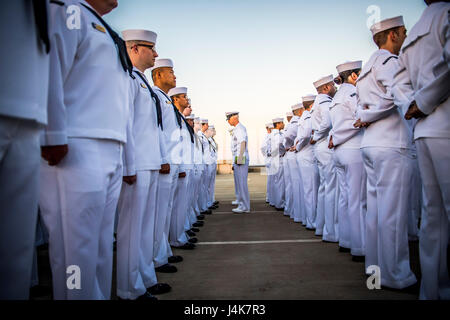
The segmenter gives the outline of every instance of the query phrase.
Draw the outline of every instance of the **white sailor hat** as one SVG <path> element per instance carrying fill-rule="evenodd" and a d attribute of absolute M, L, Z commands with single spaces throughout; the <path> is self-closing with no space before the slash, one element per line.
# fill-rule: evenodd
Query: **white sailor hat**
<path fill-rule="evenodd" d="M 404 23 L 403 16 L 399 16 L 387 19 L 375 23 L 371 26 L 370 31 L 372 32 L 372 36 L 383 31 L 393 28 L 397 27 L 404 26 Z"/>
<path fill-rule="evenodd" d="M 175 95 L 182 94 L 187 94 L 187 89 L 188 91 L 187 87 L 176 87 L 171 89 L 170 89 L 168 93 L 169 97 L 171 97 Z"/>
<path fill-rule="evenodd" d="M 303 103 L 305 102 L 309 102 L 313 101 L 311 102 L 315 101 L 316 97 L 316 95 L 309 94 L 311 95 L 307 95 L 302 97 L 302 101 Z"/>
<path fill-rule="evenodd" d="M 291 112 L 287 112 L 286 115 L 288 117 L 293 117 L 293 113 Z"/>
<path fill-rule="evenodd" d="M 236 111 L 232 111 L 234 112 L 227 112 L 225 113 L 227 121 L 228 120 L 232 117 L 232 116 L 237 115 L 240 113 Z"/>
<path fill-rule="evenodd" d="M 173 68 L 173 63 L 171 59 L 156 59 L 155 64 L 151 69 L 151 71 L 155 70 L 156 69 L 166 67 Z"/>
<path fill-rule="evenodd" d="M 270 123 L 267 128 L 272 129 L 274 129 L 274 127 L 273 123 Z"/>
<path fill-rule="evenodd" d="M 301 103 L 299 104 L 294 105 L 291 107 L 292 111 L 293 111 L 304 108 L 302 104 Z"/>
<path fill-rule="evenodd" d="M 316 89 L 323 85 L 328 83 L 333 82 L 333 75 L 329 75 L 327 76 L 322 78 L 314 82 L 313 83 L 313 84 Z"/>
<path fill-rule="evenodd" d="M 195 117 L 194 119 L 194 123 L 201 123 L 201 121 L 200 117 Z"/>
<path fill-rule="evenodd" d="M 215 129 L 214 125 L 209 125 L 209 129 Z"/>
<path fill-rule="evenodd" d="M 157 39 L 157 34 L 154 32 L 148 30 L 134 29 L 128 29 L 130 30 L 126 30 L 122 31 L 122 37 L 124 41 L 133 41 L 131 40 L 140 41 L 146 41 L 155 44 Z"/>
<path fill-rule="evenodd" d="M 185 119 L 190 119 L 194 120 L 196 118 L 194 114 L 190 114 L 190 115 L 185 117 Z"/>
<path fill-rule="evenodd" d="M 282 118 L 276 118 L 272 119 L 273 124 L 274 123 L 277 123 L 284 122 L 284 119 Z"/>
<path fill-rule="evenodd" d="M 346 62 L 337 66 L 336 65 L 336 69 L 339 74 L 341 73 L 349 70 L 360 69 L 362 68 L 362 61 L 358 60 L 360 61 L 354 61 Z"/>
<path fill-rule="evenodd" d="M 208 119 L 201 118 L 200 121 L 200 123 L 204 124 L 208 124 Z"/>
<path fill-rule="evenodd" d="M 265 127 L 266 125 L 266 128 L 270 128 L 270 126 L 273 126 L 273 123 L 266 123 Z"/>

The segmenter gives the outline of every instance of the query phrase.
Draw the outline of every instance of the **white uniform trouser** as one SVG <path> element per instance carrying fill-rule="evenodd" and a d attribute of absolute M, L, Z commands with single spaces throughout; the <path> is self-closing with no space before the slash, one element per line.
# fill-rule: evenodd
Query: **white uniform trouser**
<path fill-rule="evenodd" d="M 158 183 L 157 200 L 157 209 L 155 219 L 154 244 L 153 256 L 155 267 L 159 267 L 168 263 L 168 257 L 172 256 L 172 252 L 168 241 L 171 217 L 173 209 L 173 202 L 175 191 L 177 186 L 179 171 L 179 165 L 175 164 L 170 164 L 170 174 L 160 174 Z"/>
<path fill-rule="evenodd" d="M 284 176 L 285 192 L 285 209 L 284 214 L 287 215 L 291 216 L 292 214 L 292 196 L 293 198 L 290 170 L 289 171 L 288 161 L 287 157 L 293 157 L 294 155 L 290 152 L 285 154 L 286 155 L 282 158 L 283 164 L 283 168 L 284 168 L 283 172 Z"/>
<path fill-rule="evenodd" d="M 415 283 L 416 279 L 410 268 L 407 226 L 409 206 L 409 182 L 412 171 L 412 159 L 410 150 L 394 148 L 369 147 L 361 149 L 367 174 L 367 206 L 366 229 L 366 268 L 371 265 L 376 265 L 380 267 L 381 277 L 381 285 L 398 289 L 404 288 Z"/>
<path fill-rule="evenodd" d="M 169 242 L 171 246 L 182 246 L 188 242 L 188 238 L 185 232 L 184 226 L 188 212 L 188 201 L 190 197 L 188 193 L 188 186 L 189 178 L 192 172 L 192 169 L 184 169 L 179 172 L 186 172 L 186 177 L 178 179 L 173 201 L 173 208 L 171 216 L 169 235 Z"/>
<path fill-rule="evenodd" d="M 188 192 L 187 197 L 188 195 L 187 204 L 187 213 L 185 221 L 185 231 L 187 231 L 191 229 L 193 223 L 195 223 L 197 219 L 196 216 L 195 209 L 194 204 L 195 206 L 195 178 L 198 169 L 194 166 L 193 166 L 189 173 L 189 176 L 185 177 L 188 179 L 188 189 L 187 187 Z"/>
<path fill-rule="evenodd" d="M 420 294 L 419 299 L 450 299 L 450 281 L 448 271 L 447 258 L 447 250 L 449 242 L 450 200 L 450 170 L 449 166 L 450 162 L 450 139 L 440 138 L 421 138 L 415 141 L 423 187 L 423 207 L 419 240 L 420 257 L 422 276 Z"/>
<path fill-rule="evenodd" d="M 274 176 L 274 185 L 273 189 L 274 193 L 274 203 L 275 207 L 281 209 L 285 207 L 285 190 L 284 175 L 283 158 L 279 158 L 277 171 L 275 175 Z"/>
<path fill-rule="evenodd" d="M 238 201 L 239 195 L 238 183 L 236 179 L 236 174 L 234 172 L 234 163 L 233 165 L 233 175 L 234 181 L 235 193 L 236 201 Z"/>
<path fill-rule="evenodd" d="M 278 172 L 280 165 L 279 157 L 270 157 L 269 160 L 268 174 L 269 176 L 269 203 L 271 206 L 275 206 L 276 200 L 276 176 Z"/>
<path fill-rule="evenodd" d="M 135 299 L 145 293 L 147 288 L 151 287 L 157 283 L 153 258 L 155 219 L 156 212 L 157 190 L 159 175 L 159 170 L 147 170 L 143 171 L 137 171 L 137 181 L 132 185 L 123 182 L 118 208 L 117 249 L 117 295 L 123 299 Z"/>
<path fill-rule="evenodd" d="M 200 203 L 201 183 L 201 179 L 203 172 L 204 168 L 204 164 L 198 164 L 194 166 L 196 167 L 195 177 L 195 181 L 194 198 L 194 207 L 196 215 L 197 216 L 201 213 L 200 207 Z"/>
<path fill-rule="evenodd" d="M 236 179 L 238 190 L 238 199 L 239 204 L 238 208 L 245 211 L 250 211 L 250 199 L 247 180 L 248 178 L 248 171 L 249 161 L 247 160 L 245 164 L 241 165 L 233 164 L 235 177 Z"/>
<path fill-rule="evenodd" d="M 419 220 L 421 216 L 422 198 L 422 185 L 419 166 L 417 158 L 417 153 L 413 150 L 412 169 L 412 173 L 410 179 L 409 185 L 409 189 L 410 193 L 409 198 L 411 202 L 411 206 L 409 210 L 408 219 L 408 239 L 413 241 L 418 240 L 419 232 Z"/>
<path fill-rule="evenodd" d="M 342 246 L 347 247 L 346 239 L 350 241 L 351 254 L 355 256 L 365 256 L 365 222 L 367 207 L 367 176 L 364 167 L 361 150 L 359 149 L 346 148 L 342 146 L 336 148 L 334 153 L 337 161 L 336 164 L 339 168 L 339 180 L 344 185 L 342 195 L 342 207 L 339 209 L 347 212 L 346 216 L 348 225 L 348 234 L 344 234 Z"/>
<path fill-rule="evenodd" d="M 292 208 L 290 217 L 296 222 L 300 222 L 300 219 L 302 190 L 301 182 L 299 168 L 297 162 L 297 157 L 295 152 L 288 152 L 287 163 L 291 180 L 292 196 Z"/>
<path fill-rule="evenodd" d="M 315 220 L 317 200 L 317 193 L 319 181 L 319 176 L 316 164 L 315 163 L 313 157 L 310 156 L 311 151 L 304 151 L 302 150 L 297 153 L 297 162 L 300 170 L 303 189 L 303 218 L 302 222 L 307 225 L 305 226 L 310 229 L 315 229 Z"/>
<path fill-rule="evenodd" d="M 325 139 L 315 144 L 315 154 L 316 156 L 320 179 L 320 184 L 324 183 L 323 210 L 323 218 L 319 216 L 321 215 L 319 207 L 320 197 L 320 188 L 319 186 L 316 225 L 316 234 L 320 234 L 320 229 L 322 224 L 322 231 L 323 240 L 334 242 L 338 242 L 339 238 L 338 221 L 338 210 L 339 190 L 335 165 L 333 159 L 333 151 L 328 148 L 328 140 Z"/>
<path fill-rule="evenodd" d="M 39 171 L 40 165 L 39 126 L 36 122 L 0 116 L 0 200 L 1 206 L 0 221 L 0 299 L 15 299 L 27 300 L 29 296 L 30 283 L 34 250 L 35 250 L 35 237 L 38 207 Z"/>
<path fill-rule="evenodd" d="M 209 165 L 205 164 L 204 169 L 202 173 L 200 189 L 200 196 L 201 212 L 207 211 L 209 206 L 208 205 L 208 188 L 207 188 L 209 180 L 209 171 L 208 166 Z"/>
<path fill-rule="evenodd" d="M 327 184 L 330 180 L 328 176 L 329 174 L 333 179 L 333 176 L 329 169 L 329 166 L 332 161 L 332 151 L 328 147 L 328 140 L 324 138 L 315 144 L 313 149 L 319 174 L 319 184 L 317 198 L 316 223 L 316 235 L 323 235 L 323 230 L 325 226 L 325 215 L 326 209 L 331 211 L 333 215 L 335 201 L 334 197 L 335 189 L 335 185 Z M 327 192 L 332 194 L 327 197 Z M 327 200 L 332 203 L 326 203 Z"/>
<path fill-rule="evenodd" d="M 209 195 L 208 207 L 212 206 L 215 200 L 214 201 L 215 193 L 215 187 L 216 171 L 217 165 L 218 164 L 214 163 L 210 165 L 208 165 L 209 171 L 209 175 L 210 179 L 209 182 L 209 186 L 208 191 L 209 191 L 208 195 Z"/>
<path fill-rule="evenodd" d="M 113 234 L 115 213 L 122 183 L 122 144 L 116 141 L 109 140 L 68 138 L 69 152 L 57 167 L 49 167 L 46 162 L 42 161 L 41 172 L 40 206 L 42 216 L 49 234 L 49 253 L 52 272 L 54 299 L 96 300 L 105 299 L 110 299 L 112 278 L 113 250 Z M 68 289 L 67 282 L 69 275 L 65 272 L 69 266 L 78 266 L 80 273 L 73 273 L 74 277 L 80 276 L 80 289 Z"/>
<path fill-rule="evenodd" d="M 268 161 L 269 160 L 265 159 L 265 165 L 267 178 L 266 181 L 266 202 L 270 202 L 269 200 L 270 196 L 269 185 L 270 187 L 269 180 L 269 176 L 270 178 L 269 171 L 269 166 Z"/>

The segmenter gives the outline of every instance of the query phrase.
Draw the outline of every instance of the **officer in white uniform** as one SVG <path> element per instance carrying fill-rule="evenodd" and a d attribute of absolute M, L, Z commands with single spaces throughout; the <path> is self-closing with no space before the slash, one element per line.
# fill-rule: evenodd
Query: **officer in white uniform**
<path fill-rule="evenodd" d="M 284 138 L 282 133 L 284 126 L 283 118 L 276 118 L 272 119 L 274 127 L 271 134 L 271 153 L 272 157 L 271 166 L 271 170 L 273 174 L 273 180 L 272 189 L 274 197 L 274 206 L 277 211 L 284 211 L 285 203 L 285 193 L 284 170 L 284 159 L 285 149 L 283 143 Z"/>
<path fill-rule="evenodd" d="M 285 195 L 285 202 L 284 215 L 292 216 L 293 212 L 293 207 L 292 209 L 293 201 L 292 184 L 291 177 L 288 165 L 288 161 L 287 156 L 288 156 L 287 151 L 288 148 L 284 145 L 285 136 L 287 129 L 290 125 L 290 122 L 293 117 L 292 111 L 286 113 L 287 125 L 283 130 L 283 139 L 282 143 L 284 148 L 284 156 L 282 157 L 283 165 L 283 174 L 285 189 L 284 193 Z M 288 155 L 292 157 L 293 153 L 291 153 Z"/>
<path fill-rule="evenodd" d="M 352 125 L 356 122 L 357 98 L 355 83 L 361 70 L 362 61 L 353 61 L 341 64 L 336 67 L 339 74 L 339 78 L 342 83 L 329 108 L 332 127 L 329 140 L 329 149 L 334 148 L 334 159 L 337 171 L 340 191 L 338 212 L 339 228 L 339 245 L 341 251 L 350 251 L 353 261 L 364 262 L 365 248 L 366 183 L 366 174 L 360 149 L 363 132 Z"/>
<path fill-rule="evenodd" d="M 271 195 L 270 196 L 270 191 L 271 177 L 273 176 L 268 174 L 269 170 L 270 160 L 270 135 L 273 128 L 273 123 L 267 123 L 265 127 L 266 127 L 267 134 L 265 136 L 260 149 L 263 156 L 264 162 L 266 169 L 267 174 L 266 191 L 266 203 L 269 203 Z"/>
<path fill-rule="evenodd" d="M 420 294 L 420 299 L 450 299 L 450 282 L 447 263 L 447 249 L 449 241 L 450 199 L 450 172 L 449 168 L 450 158 L 450 121 L 450 104 L 449 93 L 450 73 L 449 69 L 450 59 L 450 37 L 449 16 L 450 4 L 446 2 L 427 0 L 428 6 L 423 13 L 420 19 L 410 31 L 401 49 L 398 61 L 400 69 L 399 73 L 395 77 L 394 93 L 396 104 L 402 106 L 406 119 L 419 119 L 414 129 L 414 136 L 423 188 L 423 208 L 419 240 L 422 276 Z"/>
<path fill-rule="evenodd" d="M 209 210 L 217 208 L 213 205 L 214 200 L 213 199 L 214 194 L 213 185 L 215 177 L 215 172 L 217 166 L 215 160 L 215 151 L 212 139 L 213 131 L 214 126 L 208 124 L 208 130 L 204 133 L 207 139 L 209 156 L 207 159 L 208 161 L 207 166 L 208 172 L 206 184 L 205 183 L 206 190 L 207 206 Z"/>
<path fill-rule="evenodd" d="M 178 179 L 176 190 L 174 195 L 173 206 L 169 236 L 169 242 L 171 246 L 178 247 L 185 245 L 189 242 L 193 243 L 198 242 L 196 238 L 189 239 L 189 238 L 185 232 L 185 225 L 188 213 L 188 205 L 190 198 L 188 186 L 191 178 L 194 167 L 192 156 L 192 153 L 194 141 L 194 134 L 193 130 L 184 117 L 183 113 L 189 105 L 186 87 L 176 87 L 169 90 L 168 95 L 172 100 L 178 111 L 177 118 L 181 124 L 181 147 L 179 151 L 175 148 L 175 156 L 181 156 L 181 161 L 180 170 L 185 173 L 185 176 Z"/>
<path fill-rule="evenodd" d="M 174 74 L 172 60 L 168 59 L 157 59 L 154 66 L 151 70 L 151 74 L 154 84 L 153 91 L 157 94 L 161 104 L 162 113 L 163 133 L 161 141 L 166 147 L 166 157 L 164 167 L 160 172 L 157 195 L 157 210 L 155 223 L 154 257 L 155 269 L 158 272 L 171 273 L 178 271 L 176 267 L 170 264 L 181 261 L 180 256 L 173 256 L 169 241 L 170 224 L 175 205 L 174 198 L 179 179 L 185 178 L 185 173 L 180 170 L 182 162 L 181 151 L 182 153 L 182 135 L 183 121 L 179 112 L 168 95 L 169 90 L 176 87 L 176 78 Z M 194 244 L 185 244 L 189 247 L 193 248 Z"/>
<path fill-rule="evenodd" d="M 130 90 L 130 116 L 132 123 L 128 128 L 127 142 L 124 148 L 124 176 L 118 210 L 117 245 L 117 296 L 123 299 L 136 299 L 145 294 L 147 290 L 152 294 L 158 294 L 170 291 L 170 286 L 162 283 L 158 284 L 154 268 L 153 257 L 154 227 L 156 211 L 157 187 L 161 165 L 166 152 L 165 147 L 160 141 L 162 127 L 161 108 L 160 102 L 144 74 L 146 69 L 153 67 L 155 59 L 158 55 L 154 49 L 157 37 L 155 32 L 144 30 L 126 30 L 121 33 L 127 45 L 127 50 L 134 67 L 133 72 L 134 78 Z M 156 148 L 151 148 L 151 143 L 155 144 Z"/>
<path fill-rule="evenodd" d="M 292 192 L 292 208 L 290 214 L 290 218 L 294 220 L 294 222 L 300 222 L 301 194 L 302 194 L 300 188 L 302 188 L 301 183 L 299 168 L 297 163 L 296 154 L 296 150 L 294 145 L 298 130 L 298 124 L 301 116 L 304 110 L 303 104 L 297 104 L 291 107 L 293 114 L 293 116 L 288 125 L 284 134 L 284 146 L 287 151 L 285 157 L 287 160 L 287 165 L 285 169 L 290 177 Z"/>
<path fill-rule="evenodd" d="M 38 206 L 39 170 L 40 163 L 39 136 L 40 130 L 47 122 L 47 100 L 49 69 L 49 57 L 48 52 L 50 48 L 48 29 L 48 1 L 34 2 L 22 0 L 20 1 L 3 1 L 0 6 L 0 37 L 3 43 L 0 49 L 2 73 L 0 91 L 0 158 L 1 165 L 0 174 L 0 200 L 2 207 L 0 215 L 0 283 L 0 300 L 9 299 L 28 299 L 32 269 Z"/>
<path fill-rule="evenodd" d="M 316 235 L 322 235 L 325 242 L 338 242 L 337 219 L 337 194 L 338 190 L 337 185 L 336 172 L 332 158 L 333 151 L 328 148 L 328 134 L 331 128 L 331 122 L 329 114 L 329 107 L 336 92 L 336 88 L 333 81 L 333 76 L 329 75 L 318 80 L 313 83 L 318 94 L 311 110 L 315 111 L 311 114 L 313 135 L 310 143 L 315 146 L 313 150 L 317 165 L 320 179 L 318 191 L 316 221 Z"/>
<path fill-rule="evenodd" d="M 250 199 L 247 182 L 248 174 L 249 157 L 248 154 L 248 138 L 246 128 L 239 122 L 239 112 L 230 112 L 226 114 L 228 123 L 234 127 L 233 134 L 233 139 L 232 150 L 234 174 L 238 190 L 238 207 L 232 210 L 235 213 L 250 213 Z"/>
<path fill-rule="evenodd" d="M 50 66 L 49 118 L 48 125 L 42 137 L 43 157 L 46 161 L 42 161 L 40 203 L 41 212 L 49 234 L 49 250 L 53 281 L 53 295 L 55 299 L 74 299 L 101 300 L 110 298 L 113 256 L 113 233 L 115 212 L 122 182 L 122 159 L 123 145 L 127 140 L 127 124 L 129 119 L 131 74 L 132 70 L 123 40 L 100 17 L 110 11 L 117 5 L 113 3 L 96 7 L 97 1 L 68 1 L 51 4 L 52 20 Z M 80 11 L 81 28 L 67 28 L 68 15 L 67 10 L 69 5 L 75 5 Z M 69 275 L 80 276 L 80 282 L 74 281 L 72 290 L 67 284 Z"/>
<path fill-rule="evenodd" d="M 394 77 L 397 67 L 397 55 L 406 36 L 406 31 L 404 27 L 403 16 L 382 20 L 371 27 L 372 35 L 379 49 L 374 52 L 363 68 L 357 82 L 358 111 L 356 127 L 365 127 L 361 147 L 364 164 L 367 175 L 367 205 L 365 245 L 366 249 L 366 256 L 365 260 L 366 268 L 371 265 L 376 265 L 380 267 L 381 275 L 381 285 L 397 289 L 405 288 L 417 282 L 416 278 L 410 269 L 408 238 L 408 215 L 411 210 L 410 201 L 410 178 L 413 166 L 411 138 L 407 124 L 392 97 L 392 88 Z"/>
<path fill-rule="evenodd" d="M 296 151 L 297 149 L 297 161 L 300 171 L 302 181 L 303 191 L 302 193 L 303 197 L 302 201 L 303 205 L 302 211 L 303 219 L 301 219 L 307 230 L 315 230 L 316 224 L 315 224 L 317 200 L 317 194 L 319 183 L 319 175 L 315 161 L 313 151 L 313 147 L 310 143 L 312 132 L 312 124 L 310 110 L 316 98 L 315 94 L 302 97 L 302 102 L 305 109 L 299 122 L 297 136 Z"/>

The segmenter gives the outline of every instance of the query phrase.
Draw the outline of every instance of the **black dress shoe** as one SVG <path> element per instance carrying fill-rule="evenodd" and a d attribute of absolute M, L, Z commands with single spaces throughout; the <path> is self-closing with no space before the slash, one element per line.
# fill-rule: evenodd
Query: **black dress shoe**
<path fill-rule="evenodd" d="M 183 245 L 178 247 L 173 247 L 177 249 L 188 250 L 193 250 L 196 246 L 192 243 L 189 242 Z"/>
<path fill-rule="evenodd" d="M 365 256 L 358 256 L 352 255 L 352 261 L 357 262 L 365 262 Z"/>
<path fill-rule="evenodd" d="M 177 255 L 178 256 L 172 256 L 168 258 L 168 262 L 171 263 L 178 263 L 183 261 L 183 258 L 181 256 Z"/>
<path fill-rule="evenodd" d="M 166 293 L 171 291 L 171 286 L 165 283 L 157 283 L 157 284 L 149 288 L 147 288 L 147 291 L 152 295 L 157 295 Z"/>
<path fill-rule="evenodd" d="M 194 237 L 195 238 L 191 238 L 187 241 L 190 243 L 197 243 L 198 241 L 198 239 Z"/>
<path fill-rule="evenodd" d="M 197 228 L 191 228 L 190 231 L 195 232 L 193 233 L 198 232 L 201 230 Z"/>
<path fill-rule="evenodd" d="M 317 230 L 314 228 L 308 228 L 307 226 L 306 230 L 313 231 Z"/>
<path fill-rule="evenodd" d="M 200 213 L 202 214 L 208 214 L 208 215 L 212 214 L 212 211 L 208 209 L 209 210 L 207 210 L 203 212 Z"/>
<path fill-rule="evenodd" d="M 198 217 L 197 215 L 197 220 L 199 220 L 200 221 L 205 219 L 205 216 L 203 215 L 199 215 Z"/>
<path fill-rule="evenodd" d="M 145 293 L 137 298 L 136 300 L 138 301 L 145 300 L 154 301 L 158 300 L 157 298 L 152 295 L 148 292 Z"/>
<path fill-rule="evenodd" d="M 156 273 L 157 272 L 164 273 L 173 273 L 177 272 L 177 268 L 174 266 L 169 264 L 165 264 L 165 265 L 158 267 L 155 268 Z"/>
<path fill-rule="evenodd" d="M 199 221 L 194 223 L 193 222 L 193 227 L 200 227 L 204 226 L 204 225 L 203 221 Z"/>
<path fill-rule="evenodd" d="M 192 232 L 194 231 L 189 230 L 185 232 L 187 233 L 186 234 L 191 237 L 195 237 L 196 235 L 196 233 Z"/>
<path fill-rule="evenodd" d="M 339 252 L 342 252 L 347 253 L 351 252 L 351 249 L 347 248 L 346 248 L 339 246 Z"/>
<path fill-rule="evenodd" d="M 284 208 L 279 208 L 275 207 L 276 210 L 279 211 L 284 211 Z"/>
<path fill-rule="evenodd" d="M 326 240 L 322 240 L 322 242 L 327 243 L 337 243 L 335 242 Z"/>
<path fill-rule="evenodd" d="M 211 206 L 207 209 L 211 210 L 214 210 L 218 208 L 218 206 L 213 206 L 215 205 Z"/>
<path fill-rule="evenodd" d="M 220 202 L 216 200 L 217 201 L 212 202 L 214 203 L 212 204 L 217 206 Z"/>

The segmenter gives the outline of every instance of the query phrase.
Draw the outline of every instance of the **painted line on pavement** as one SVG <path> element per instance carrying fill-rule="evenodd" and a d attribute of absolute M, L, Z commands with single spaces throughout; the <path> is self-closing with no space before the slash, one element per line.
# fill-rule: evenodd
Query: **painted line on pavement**
<path fill-rule="evenodd" d="M 224 245 L 245 244 L 270 244 L 291 243 L 313 243 L 322 242 L 322 240 L 320 239 L 296 239 L 292 240 L 278 240 L 246 241 L 233 241 L 211 242 L 201 242 L 195 244 L 197 245 Z"/>

